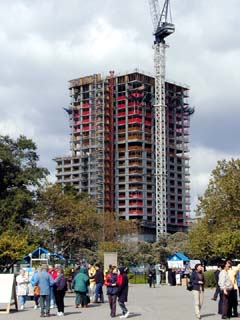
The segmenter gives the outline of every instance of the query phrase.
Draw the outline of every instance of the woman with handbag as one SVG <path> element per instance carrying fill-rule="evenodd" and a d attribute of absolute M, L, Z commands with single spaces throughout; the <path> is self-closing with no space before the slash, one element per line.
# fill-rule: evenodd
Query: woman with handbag
<path fill-rule="evenodd" d="M 41 272 L 41 268 L 39 266 L 38 269 L 34 271 L 34 272 L 30 281 L 31 284 L 33 288 L 34 298 L 35 306 L 34 304 L 34 309 L 38 309 L 39 305 L 40 291 L 40 289 L 38 285 L 35 285 L 36 282 L 39 274 Z"/>
<path fill-rule="evenodd" d="M 204 290 L 204 279 L 203 268 L 201 264 L 199 263 L 195 265 L 195 271 L 191 274 L 190 281 L 191 282 L 193 286 L 193 290 L 192 290 L 194 298 L 195 312 L 196 317 L 197 319 L 201 319 L 201 317 L 200 312 L 203 304 Z"/>

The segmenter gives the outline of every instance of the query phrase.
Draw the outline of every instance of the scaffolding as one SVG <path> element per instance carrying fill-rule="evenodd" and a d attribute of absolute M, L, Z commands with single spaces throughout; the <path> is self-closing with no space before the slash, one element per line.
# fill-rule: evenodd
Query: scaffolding
<path fill-rule="evenodd" d="M 160 216 L 156 215 L 156 203 L 158 199 L 156 195 L 156 146 L 155 133 L 157 129 L 164 130 L 165 134 L 165 141 L 161 138 L 164 134 L 157 134 L 159 140 L 157 146 L 162 149 L 157 151 L 161 165 L 166 166 L 166 170 L 160 170 L 159 176 L 165 177 L 161 183 L 165 183 L 166 195 L 164 201 L 166 214 L 163 221 L 158 221 L 160 226 L 167 226 L 167 232 L 186 231 L 187 227 L 186 217 L 189 213 L 190 200 L 188 142 L 190 116 L 193 111 L 188 105 L 186 99 L 188 95 L 188 88 L 175 83 L 164 82 L 165 96 L 161 93 L 161 105 L 166 104 L 164 116 L 161 120 L 162 111 L 157 117 L 156 102 L 154 108 L 152 100 L 155 92 L 155 79 L 147 74 L 136 71 L 131 73 L 116 75 L 112 72 L 103 80 L 99 75 L 95 75 L 74 80 L 70 86 L 71 103 L 68 112 L 70 119 L 70 127 L 72 146 L 72 156 L 56 158 L 58 183 L 65 184 L 71 184 L 81 192 L 87 192 L 96 202 L 98 211 L 115 211 L 120 218 L 138 220 L 140 226 L 148 236 L 139 239 L 155 241 L 156 219 Z M 159 124 L 154 121 L 159 118 Z"/>
<path fill-rule="evenodd" d="M 105 151 L 105 141 L 104 108 L 104 81 L 98 82 L 97 84 L 96 78 L 94 82 L 94 87 L 96 107 L 96 123 L 95 121 L 96 129 L 96 170 L 97 168 L 96 175 L 97 180 L 96 183 L 96 191 L 97 209 L 100 211 L 104 211 L 104 205 L 105 183 L 104 184 L 105 177 L 104 173 Z"/>

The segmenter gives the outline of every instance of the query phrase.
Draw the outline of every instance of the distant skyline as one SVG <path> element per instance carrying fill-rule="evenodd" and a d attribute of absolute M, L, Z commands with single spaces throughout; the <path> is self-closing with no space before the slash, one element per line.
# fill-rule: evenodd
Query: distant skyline
<path fill-rule="evenodd" d="M 0 134 L 15 138 L 21 134 L 25 135 L 37 144 L 41 165 L 48 168 L 51 173 L 51 181 L 54 181 L 55 165 L 52 159 L 58 156 L 69 154 L 69 138 L 68 115 L 63 109 L 69 105 L 68 88 L 68 80 L 95 73 L 108 74 L 110 69 L 118 73 L 137 68 L 153 74 L 153 54 L 152 45 L 154 40 L 148 0 L 125 0 L 119 1 L 107 0 L 103 1 L 97 0 L 86 1 L 80 0 L 12 0 L 0 2 L 0 66 L 1 70 L 0 81 Z M 240 37 L 239 0 L 171 0 L 172 19 L 177 31 L 166 41 L 170 46 L 167 51 L 167 79 L 188 84 L 190 88 L 189 106 L 195 107 L 195 112 L 191 119 L 190 138 L 192 210 L 196 207 L 198 195 L 203 193 L 207 185 L 211 171 L 217 164 L 217 160 L 236 158 L 240 156 L 239 143 L 240 127 L 238 123 L 240 114 L 239 101 L 240 75 Z M 165 1 L 159 0 L 160 8 Z"/>

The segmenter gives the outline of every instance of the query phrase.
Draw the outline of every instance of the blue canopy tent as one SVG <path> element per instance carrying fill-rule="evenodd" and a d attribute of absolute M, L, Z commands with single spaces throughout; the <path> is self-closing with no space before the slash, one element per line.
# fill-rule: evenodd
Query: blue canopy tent
<path fill-rule="evenodd" d="M 188 263 L 190 260 L 184 253 L 180 252 L 177 252 L 169 256 L 168 261 L 168 267 L 171 268 L 178 268 L 180 269 L 184 267 L 184 264 Z"/>
<path fill-rule="evenodd" d="M 168 261 L 179 261 L 188 262 L 190 260 L 184 253 L 180 252 L 177 252 L 169 256 Z"/>
<path fill-rule="evenodd" d="M 39 247 L 32 252 L 25 256 L 24 255 L 24 260 L 28 263 L 32 264 L 33 261 L 37 261 L 41 263 L 48 263 L 50 259 L 50 257 L 54 257 L 58 259 L 65 260 L 65 258 L 61 255 L 56 253 L 52 253 L 50 252 L 46 249 L 42 247 Z"/>

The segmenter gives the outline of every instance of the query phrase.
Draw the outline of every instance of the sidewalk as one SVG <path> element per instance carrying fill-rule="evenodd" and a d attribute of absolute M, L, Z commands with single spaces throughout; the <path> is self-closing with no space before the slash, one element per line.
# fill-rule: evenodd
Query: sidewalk
<path fill-rule="evenodd" d="M 126 304 L 130 312 L 129 318 L 151 320 L 159 319 L 174 320 L 194 320 L 194 305 L 192 293 L 187 291 L 185 287 L 176 287 L 164 286 L 160 288 L 149 288 L 148 285 L 130 285 L 129 292 L 129 302 Z M 74 301 L 75 295 L 68 292 L 65 301 L 65 317 L 56 317 L 57 309 L 51 309 L 51 315 L 50 319 L 55 319 L 78 320 L 84 319 L 88 320 L 111 319 L 106 294 L 104 304 L 90 304 L 88 308 L 84 309 L 80 308 L 76 310 Z M 25 310 L 17 312 L 12 309 L 11 314 L 0 314 L 0 320 L 31 320 L 40 319 L 40 310 L 34 310 L 34 301 L 27 301 Z M 217 302 L 211 300 L 214 291 L 206 288 L 202 316 L 203 319 L 216 320 L 221 318 L 217 313 Z M 117 315 L 120 316 L 120 310 L 117 305 Z"/>

